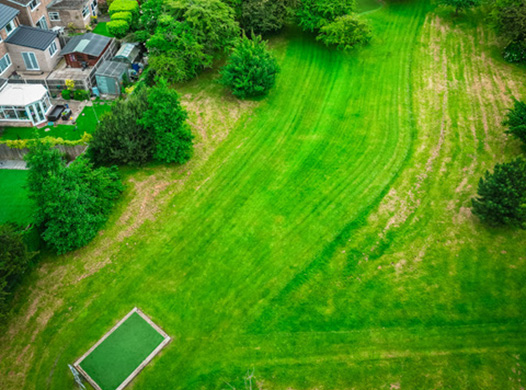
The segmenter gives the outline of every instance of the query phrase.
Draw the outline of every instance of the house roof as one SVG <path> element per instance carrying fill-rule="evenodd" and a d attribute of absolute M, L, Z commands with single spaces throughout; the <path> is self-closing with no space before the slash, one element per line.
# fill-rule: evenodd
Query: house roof
<path fill-rule="evenodd" d="M 82 8 L 87 1 L 88 0 L 53 0 L 47 7 L 47 9 L 51 11 L 56 10 L 78 10 Z"/>
<path fill-rule="evenodd" d="M 81 53 L 96 57 L 100 56 L 112 38 L 92 33 L 88 33 L 76 36 L 75 36 L 68 42 L 61 52 L 61 55 L 64 55 L 72 53 Z"/>
<path fill-rule="evenodd" d="M 47 92 L 47 90 L 42 84 L 7 84 L 5 88 L 0 93 L 0 106 L 25 106 L 41 99 L 42 99 Z"/>
<path fill-rule="evenodd" d="M 14 8 L 7 6 L 3 4 L 0 4 L 0 29 L 4 28 L 6 25 L 18 15 L 20 11 Z"/>
<path fill-rule="evenodd" d="M 40 50 L 44 50 L 48 48 L 50 44 L 54 41 L 57 36 L 57 34 L 51 31 L 45 30 L 38 28 L 26 26 L 18 26 L 16 30 L 6 39 L 6 42 L 10 44 L 27 47 Z"/>

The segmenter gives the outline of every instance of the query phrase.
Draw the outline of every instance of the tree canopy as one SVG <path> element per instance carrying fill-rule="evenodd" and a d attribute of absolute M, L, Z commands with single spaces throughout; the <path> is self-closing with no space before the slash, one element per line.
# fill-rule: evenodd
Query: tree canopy
<path fill-rule="evenodd" d="M 279 67 L 276 60 L 267 49 L 266 42 L 259 36 L 253 36 L 253 39 L 243 36 L 236 45 L 227 63 L 221 70 L 221 83 L 231 88 L 233 94 L 240 98 L 254 97 L 266 94 L 274 85 L 277 73 L 279 72 Z"/>
<path fill-rule="evenodd" d="M 493 226 L 506 225 L 517 226 L 515 227 L 526 228 L 526 161 L 522 158 L 517 158 L 511 162 L 496 165 L 493 173 L 487 171 L 484 177 L 480 179 L 477 193 L 477 197 L 472 200 L 472 209 L 474 214 L 478 216 L 481 220 Z"/>
<path fill-rule="evenodd" d="M 355 0 L 301 0 L 296 10 L 296 15 L 299 25 L 305 30 L 313 32 L 317 31 L 323 26 L 333 21 L 338 17 L 349 14 L 355 11 Z"/>
<path fill-rule="evenodd" d="M 526 102 L 516 100 L 513 107 L 508 111 L 507 116 L 503 124 L 508 127 L 507 133 L 508 133 L 521 140 L 526 145 Z"/>
<path fill-rule="evenodd" d="M 241 24 L 243 28 L 247 33 L 264 34 L 280 30 L 284 25 L 287 15 L 286 0 L 275 0 L 271 1 L 267 0 L 246 0 L 242 2 L 241 13 Z"/>
<path fill-rule="evenodd" d="M 437 4 L 452 7 L 455 9 L 455 14 L 458 15 L 460 11 L 463 11 L 480 5 L 482 1 L 480 0 L 438 0 Z"/>
<path fill-rule="evenodd" d="M 350 14 L 336 18 L 333 22 L 332 22 L 321 27 L 320 32 L 317 39 L 329 46 L 335 46 L 341 49 L 351 49 L 357 45 L 367 43 L 372 38 L 371 30 L 368 23 L 367 23 L 354 14 Z"/>

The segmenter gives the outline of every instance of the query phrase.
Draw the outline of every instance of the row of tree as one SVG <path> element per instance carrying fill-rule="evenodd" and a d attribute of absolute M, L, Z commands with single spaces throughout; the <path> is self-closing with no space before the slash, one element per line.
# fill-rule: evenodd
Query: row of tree
<path fill-rule="evenodd" d="M 519 157 L 510 162 L 496 165 L 493 172 L 486 171 L 484 177 L 480 179 L 476 198 L 472 199 L 472 210 L 481 220 L 492 226 L 501 226 L 508 225 L 526 229 L 526 161 L 523 157 Z M 513 108 L 509 110 L 504 124 L 507 128 L 506 132 L 524 143 L 522 147 L 526 146 L 526 102 L 516 101 Z"/>

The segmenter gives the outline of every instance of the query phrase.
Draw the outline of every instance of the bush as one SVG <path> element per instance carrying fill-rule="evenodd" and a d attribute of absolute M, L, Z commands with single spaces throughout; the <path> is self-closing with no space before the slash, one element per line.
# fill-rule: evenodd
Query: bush
<path fill-rule="evenodd" d="M 105 223 L 115 201 L 123 189 L 116 167 L 94 169 L 91 163 L 83 156 L 79 157 L 68 166 L 58 150 L 51 148 L 49 144 L 37 142 L 30 149 L 25 158 L 29 168 L 27 184 L 30 198 L 34 200 L 36 205 L 35 222 L 38 226 L 44 241 L 59 254 L 76 249 L 89 243 L 96 235 L 101 226 Z"/>
<path fill-rule="evenodd" d="M 68 89 L 63 89 L 61 92 L 61 94 L 62 98 L 66 100 L 70 100 L 71 98 L 71 91 Z"/>
<path fill-rule="evenodd" d="M 495 165 L 494 173 L 486 172 L 484 178 L 481 178 L 478 186 L 477 197 L 472 200 L 472 209 L 474 214 L 478 216 L 481 220 L 492 226 L 507 225 L 515 226 L 523 229 L 526 228 L 526 160 L 517 157 L 513 162 Z"/>
<path fill-rule="evenodd" d="M 33 254 L 28 251 L 24 241 L 24 237 L 20 229 L 13 225 L 0 225 L 0 321 L 4 319 L 9 309 L 9 301 L 16 287 L 19 283 L 22 276 L 26 271 L 28 267 Z"/>
<path fill-rule="evenodd" d="M 506 120 L 502 123 L 508 127 L 507 133 L 522 141 L 526 145 L 526 103 L 516 100 L 513 108 L 508 111 Z"/>
<path fill-rule="evenodd" d="M 89 99 L 90 95 L 89 91 L 85 90 L 75 90 L 74 93 L 74 99 L 78 101 L 82 101 L 87 100 Z"/>
<path fill-rule="evenodd" d="M 130 26 L 126 21 L 122 20 L 113 20 L 109 22 L 108 22 L 106 26 L 109 33 L 115 37 L 119 39 L 124 37 L 126 35 L 130 28 Z"/>
<path fill-rule="evenodd" d="M 346 15 L 341 17 L 336 18 L 335 21 L 321 27 L 317 40 L 319 40 L 328 46 L 337 46 L 338 48 L 343 50 L 350 49 L 357 45 L 369 42 L 371 38 L 371 30 L 368 24 L 355 15 Z"/>
<path fill-rule="evenodd" d="M 233 94 L 240 98 L 254 97 L 266 94 L 272 88 L 275 83 L 275 79 L 279 69 L 276 59 L 271 55 L 266 46 L 266 42 L 259 36 L 253 36 L 252 40 L 244 36 L 235 46 L 233 52 L 228 61 L 221 71 L 221 83 L 231 88 Z"/>
<path fill-rule="evenodd" d="M 302 0 L 296 12 L 296 15 L 299 25 L 305 30 L 313 32 L 318 30 L 323 26 L 332 22 L 338 17 L 352 13 L 355 9 L 355 0 Z"/>
<path fill-rule="evenodd" d="M 503 52 L 503 57 L 507 62 L 512 63 L 526 63 L 526 43 L 523 41 L 515 41 L 508 44 L 505 48 Z"/>
<path fill-rule="evenodd" d="M 116 12 L 111 16 L 111 20 L 114 21 L 119 20 L 123 20 L 127 22 L 129 24 L 131 24 L 133 20 L 133 17 L 131 13 L 129 12 Z"/>
<path fill-rule="evenodd" d="M 246 32 L 258 34 L 263 34 L 280 30 L 284 25 L 287 14 L 287 9 L 285 0 L 264 1 L 258 0 L 247 0 L 242 3 L 241 23 Z"/>
<path fill-rule="evenodd" d="M 113 106 L 111 111 L 103 115 L 93 135 L 88 153 L 93 162 L 97 165 L 140 165 L 150 160 L 153 152 L 153 140 L 151 134 L 141 125 L 137 122 L 148 108 L 147 95 L 145 89 L 137 91 L 126 99 L 117 101 Z"/>
<path fill-rule="evenodd" d="M 150 89 L 148 96 L 148 109 L 144 112 L 143 116 L 139 121 L 144 127 L 152 133 L 155 145 L 154 158 L 159 161 L 165 162 L 182 164 L 189 160 L 192 150 L 192 141 L 193 137 L 186 121 L 187 117 L 187 113 L 184 108 L 180 105 L 179 97 L 176 91 L 168 87 L 166 81 L 162 79 L 157 82 L 156 86 Z"/>
<path fill-rule="evenodd" d="M 134 0 L 115 0 L 109 7 L 109 14 L 113 20 L 113 14 L 123 12 L 127 12 L 131 13 L 134 21 L 138 18 L 139 14 L 139 4 Z"/>

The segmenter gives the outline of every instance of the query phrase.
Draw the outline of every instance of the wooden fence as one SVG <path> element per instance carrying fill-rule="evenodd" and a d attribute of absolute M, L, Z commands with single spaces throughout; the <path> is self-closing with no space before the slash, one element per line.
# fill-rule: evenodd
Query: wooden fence
<path fill-rule="evenodd" d="M 0 144 L 0 160 L 23 160 L 24 156 L 27 154 L 28 150 L 27 148 L 20 149 L 12 148 L 4 144 Z M 57 145 L 53 147 L 59 150 L 66 155 L 68 160 L 73 160 L 81 154 L 87 149 L 88 145 Z"/>

